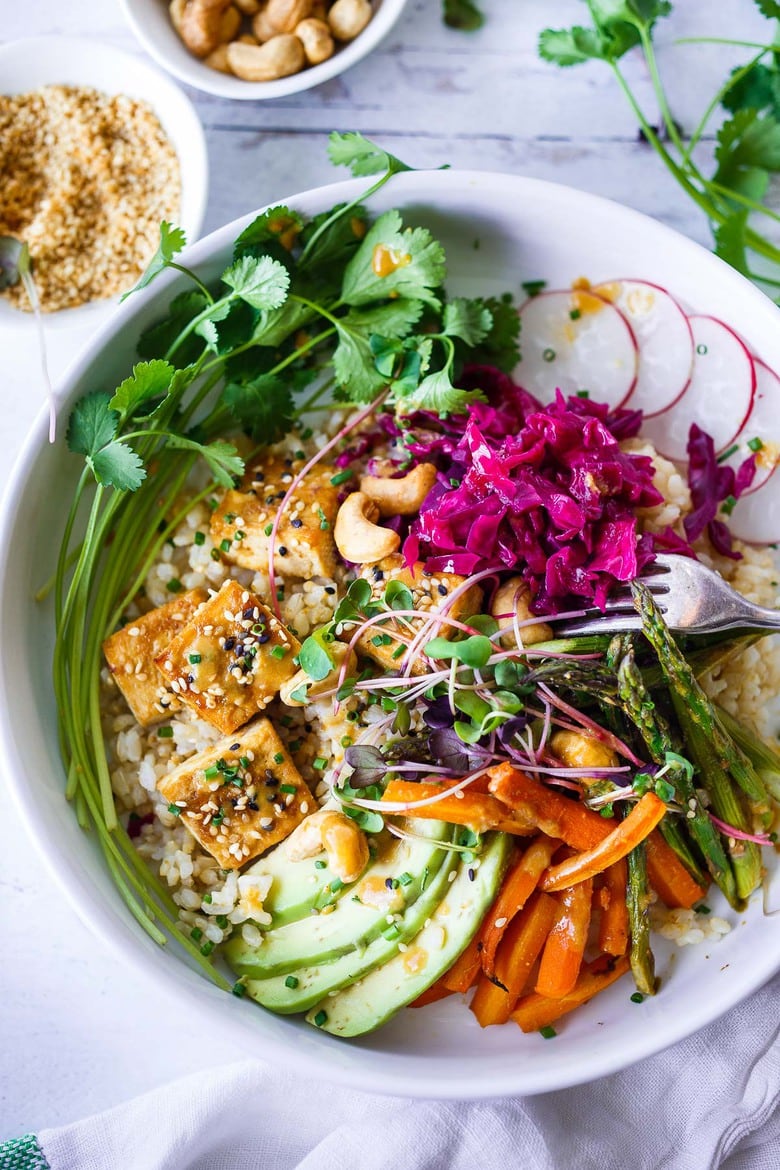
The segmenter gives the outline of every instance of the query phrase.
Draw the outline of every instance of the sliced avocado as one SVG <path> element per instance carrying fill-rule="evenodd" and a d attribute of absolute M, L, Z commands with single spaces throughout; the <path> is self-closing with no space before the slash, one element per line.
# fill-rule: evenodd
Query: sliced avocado
<path fill-rule="evenodd" d="M 273 919 L 267 928 L 261 925 L 260 929 L 269 929 L 284 925 L 308 916 L 314 907 L 320 907 L 328 901 L 337 897 L 350 887 L 338 886 L 336 892 L 330 888 L 335 878 L 327 863 L 327 857 L 324 851 L 313 858 L 292 862 L 287 854 L 287 840 L 263 856 L 245 872 L 251 875 L 269 875 L 272 879 L 271 887 L 263 903 L 263 908 Z M 334 801 L 322 807 L 338 810 L 340 806 Z M 388 841 L 383 843 L 386 849 L 395 841 L 388 835 Z"/>
<path fill-rule="evenodd" d="M 280 1014 L 288 1014 L 305 1011 L 323 997 L 355 981 L 398 954 L 399 946 L 413 939 L 447 894 L 450 874 L 456 872 L 459 864 L 459 855 L 450 850 L 434 876 L 430 878 L 421 894 L 406 910 L 400 919 L 366 946 L 343 955 L 329 962 L 297 968 L 293 974 L 281 975 L 263 980 L 246 980 L 246 993 L 264 1006 Z"/>
<path fill-rule="evenodd" d="M 511 838 L 503 833 L 486 837 L 479 867 L 475 869 L 468 863 L 460 863 L 457 875 L 429 920 L 411 941 L 407 948 L 351 986 L 321 1000 L 307 1013 L 307 1021 L 337 1036 L 356 1036 L 373 1030 L 383 1024 L 401 1008 L 415 999 L 452 965 L 474 936 L 500 885 L 512 848 Z"/>
<path fill-rule="evenodd" d="M 313 912 L 284 926 L 266 931 L 262 943 L 256 946 L 248 945 L 239 934 L 225 945 L 225 958 L 238 975 L 254 979 L 264 979 L 277 975 L 286 975 L 302 967 L 326 963 L 352 951 L 364 948 L 392 925 L 387 922 L 388 908 L 383 899 L 380 905 L 363 904 L 360 893 L 370 884 L 374 891 L 384 894 L 387 882 L 405 876 L 395 892 L 398 904 L 396 912 L 401 914 L 418 899 L 424 888 L 442 866 L 446 853 L 436 845 L 452 839 L 452 826 L 439 821 L 415 822 L 414 830 L 420 839 L 397 840 L 370 865 L 346 897 L 340 897 L 326 913 Z"/>

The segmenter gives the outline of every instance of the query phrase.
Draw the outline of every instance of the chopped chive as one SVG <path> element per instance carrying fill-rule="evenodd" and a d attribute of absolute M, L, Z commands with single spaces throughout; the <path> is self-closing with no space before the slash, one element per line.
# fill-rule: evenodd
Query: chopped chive
<path fill-rule="evenodd" d="M 351 746 L 353 742 L 352 737 L 348 735 L 344 735 L 340 741 L 340 745 L 344 748 Z"/>
<path fill-rule="evenodd" d="M 401 642 L 391 654 L 391 658 L 395 660 L 399 659 L 403 654 L 407 647 Z"/>
<path fill-rule="evenodd" d="M 294 794 L 298 791 L 295 785 L 289 785 L 283 784 L 279 786 L 279 791 L 288 794 Z"/>
<path fill-rule="evenodd" d="M 181 816 L 182 810 L 175 804 L 172 803 L 168 805 L 168 812 L 175 816 Z"/>
<path fill-rule="evenodd" d="M 202 902 L 205 904 L 211 904 L 213 899 L 212 898 L 212 894 L 208 891 L 203 897 Z"/>
<path fill-rule="evenodd" d="M 390 941 L 394 940 L 400 937 L 401 932 L 397 923 L 394 923 L 381 932 L 384 938 Z"/>
<path fill-rule="evenodd" d="M 187 657 L 190 664 L 199 664 L 202 660 L 202 656 L 199 654 L 191 654 Z"/>
<path fill-rule="evenodd" d="M 299 980 L 296 976 L 292 975 L 288 975 L 285 980 L 285 986 L 288 988 L 293 989 L 297 988 L 299 984 Z"/>
<path fill-rule="evenodd" d="M 307 426 L 303 431 L 302 429 L 300 436 L 301 440 L 305 441 L 311 438 L 313 434 L 312 428 Z"/>
<path fill-rule="evenodd" d="M 270 651 L 270 656 L 276 660 L 280 660 L 284 658 L 287 652 L 287 648 L 280 645 L 273 646 Z"/>
<path fill-rule="evenodd" d="M 220 542 L 220 548 L 222 552 L 226 552 L 230 551 L 231 546 L 232 542 L 230 539 L 226 538 Z"/>
<path fill-rule="evenodd" d="M 270 523 L 265 526 L 263 530 L 265 536 L 270 536 L 273 530 L 273 525 L 274 524 Z"/>
<path fill-rule="evenodd" d="M 583 399 L 588 399 L 590 392 L 587 390 L 581 390 L 576 393 L 576 397 Z"/>
<path fill-rule="evenodd" d="M 413 879 L 412 875 L 406 871 L 400 875 L 399 874 L 398 883 L 403 886 L 406 886 L 412 883 Z"/>
<path fill-rule="evenodd" d="M 205 956 L 209 956 L 214 949 L 215 944 L 211 940 L 207 940 L 200 948 L 201 954 Z"/>
<path fill-rule="evenodd" d="M 223 915 L 218 915 L 215 919 L 216 923 L 221 929 L 225 929 L 228 925 L 228 918 Z"/>
<path fill-rule="evenodd" d="M 216 765 L 212 765 L 205 769 L 204 773 L 205 779 L 214 779 L 218 776 L 220 772 L 220 768 Z"/>
<path fill-rule="evenodd" d="M 717 456 L 717 463 L 722 463 L 738 452 L 739 449 L 739 445 L 735 443 L 727 449 Z"/>
<path fill-rule="evenodd" d="M 638 1004 L 644 1002 L 644 996 L 641 992 L 635 991 L 630 997 L 630 1001 Z"/>
<path fill-rule="evenodd" d="M 323 860 L 320 859 L 315 861 L 315 868 L 320 870 L 326 868 L 327 863 Z"/>
<path fill-rule="evenodd" d="M 211 559 L 215 561 L 220 561 L 221 557 L 220 551 L 216 548 L 212 548 L 210 551 L 210 555 Z"/>
<path fill-rule="evenodd" d="M 763 449 L 764 445 L 762 440 L 758 437 L 754 437 L 748 441 L 747 445 L 750 450 L 755 453 Z"/>
<path fill-rule="evenodd" d="M 320 1010 L 314 1017 L 314 1023 L 317 1027 L 321 1027 L 327 1020 L 327 1014 L 324 1010 Z"/>
<path fill-rule="evenodd" d="M 239 763 L 242 768 L 248 769 L 250 765 L 250 759 L 246 756 L 241 756 L 239 759 Z"/>
<path fill-rule="evenodd" d="M 312 766 L 315 770 L 322 771 L 326 769 L 327 765 L 327 760 L 322 757 L 318 757 L 313 761 Z"/>
<path fill-rule="evenodd" d="M 171 578 L 167 583 L 166 587 L 168 591 L 176 593 L 176 592 L 180 592 L 184 588 L 181 582 L 178 578 Z"/>
<path fill-rule="evenodd" d="M 218 500 L 214 497 L 210 497 L 207 502 L 209 509 L 213 512 L 217 510 L 218 504 Z"/>
<path fill-rule="evenodd" d="M 232 987 L 232 993 L 237 997 L 242 998 L 246 993 L 246 988 L 244 983 L 239 979 Z"/>
<path fill-rule="evenodd" d="M 198 546 L 204 545 L 206 539 L 205 534 L 201 531 L 196 531 L 193 536 L 194 544 Z"/>
<path fill-rule="evenodd" d="M 728 495 L 721 505 L 721 511 L 726 515 L 730 515 L 736 505 L 737 501 L 733 495 Z"/>
<path fill-rule="evenodd" d="M 581 318 L 581 309 L 576 308 L 569 311 L 569 316 L 571 320 L 577 320 Z"/>
<path fill-rule="evenodd" d="M 556 1037 L 557 1033 L 555 1029 L 551 1026 L 544 1026 L 539 1030 L 541 1036 L 545 1039 L 551 1039 Z"/>
<path fill-rule="evenodd" d="M 707 904 L 702 904 L 696 908 L 696 912 L 702 914 L 706 915 L 711 913 L 711 909 Z"/>
<path fill-rule="evenodd" d="M 241 530 L 237 530 L 234 534 L 234 540 L 238 542 L 242 541 L 246 537 L 246 533 Z"/>
<path fill-rule="evenodd" d="M 173 738 L 173 728 L 170 726 L 163 726 L 157 729 L 157 734 L 159 738 Z"/>
<path fill-rule="evenodd" d="M 196 926 L 192 929 L 190 933 L 191 937 L 195 942 L 199 942 L 203 935 L 202 929 Z"/>
<path fill-rule="evenodd" d="M 223 517 L 224 522 L 228 524 L 233 524 L 236 518 L 235 514 L 231 513 L 226 513 Z"/>
<path fill-rule="evenodd" d="M 333 486 L 338 486 L 346 482 L 353 477 L 353 472 L 349 470 L 345 470 L 332 476 L 330 481 Z"/>
<path fill-rule="evenodd" d="M 330 885 L 330 889 L 333 894 L 341 890 L 345 884 L 342 879 L 336 877 L 331 881 Z"/>
<path fill-rule="evenodd" d="M 283 763 L 285 758 L 283 753 L 278 752 L 274 754 L 273 759 L 274 763 L 279 764 Z"/>

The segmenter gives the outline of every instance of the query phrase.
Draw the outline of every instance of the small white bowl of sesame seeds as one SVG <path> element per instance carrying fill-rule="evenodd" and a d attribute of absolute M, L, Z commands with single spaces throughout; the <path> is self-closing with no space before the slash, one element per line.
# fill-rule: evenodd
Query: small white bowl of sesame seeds
<path fill-rule="evenodd" d="M 0 194 L 0 236 L 11 235 L 29 244 L 34 278 L 47 326 L 72 328 L 87 320 L 94 327 L 96 315 L 115 304 L 119 295 L 135 283 L 156 249 L 162 219 L 181 226 L 190 242 L 198 237 L 204 218 L 208 187 L 208 164 L 203 130 L 191 102 L 176 84 L 147 62 L 121 50 L 89 39 L 54 36 L 24 39 L 0 46 L 0 165 L 5 177 Z M 34 325 L 26 292 L 19 283 L 0 294 L 0 326 Z"/>

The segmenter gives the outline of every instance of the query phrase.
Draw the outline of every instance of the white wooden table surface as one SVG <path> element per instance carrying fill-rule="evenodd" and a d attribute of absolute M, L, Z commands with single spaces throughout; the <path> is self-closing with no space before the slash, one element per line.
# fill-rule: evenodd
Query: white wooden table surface
<path fill-rule="evenodd" d="M 583 5 L 576 0 L 481 0 L 490 20 L 478 35 L 459 34 L 442 26 L 440 0 L 413 0 L 379 51 L 341 78 L 299 96 L 272 102 L 228 102 L 190 91 L 206 128 L 212 173 L 206 231 L 274 199 L 338 177 L 325 158 L 326 134 L 332 129 L 359 129 L 416 166 L 439 165 L 521 173 L 567 183 L 633 205 L 706 243 L 708 227 L 638 138 L 634 121 L 604 68 L 594 65 L 563 72 L 538 61 L 535 46 L 540 28 L 582 21 Z M 0 790 L 0 921 L 4 938 L 0 966 L 0 1139 L 58 1124 L 101 1110 L 183 1073 L 230 1061 L 237 1054 L 211 1036 L 207 1051 L 199 1039 L 179 1029 L 153 986 L 121 965 L 83 925 L 38 862 Z M 727 47 L 675 47 L 674 38 L 698 33 L 751 39 L 767 31 L 749 0 L 677 0 L 676 13 L 659 34 L 661 65 L 666 68 L 676 116 L 688 128 L 731 66 L 745 55 Z M 114 0 L 3 0 L 0 33 L 5 41 L 38 34 L 87 35 L 140 53 Z M 15 453 L 38 406 L 36 353 L 7 326 L 0 328 L 0 488 L 4 483 Z M 60 329 L 53 343 L 52 364 L 55 377 L 73 355 L 73 345 Z M 649 99 L 649 87 L 637 61 L 628 64 L 632 79 Z"/>

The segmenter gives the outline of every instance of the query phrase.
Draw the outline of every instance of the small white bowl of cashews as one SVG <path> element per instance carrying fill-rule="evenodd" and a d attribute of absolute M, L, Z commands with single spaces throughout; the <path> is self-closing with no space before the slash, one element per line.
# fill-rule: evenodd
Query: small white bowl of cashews
<path fill-rule="evenodd" d="M 159 64 L 186 84 L 215 95 L 239 100 L 278 99 L 315 86 L 341 73 L 370 53 L 395 24 L 408 0 L 121 0 L 125 14 L 140 43 Z"/>

